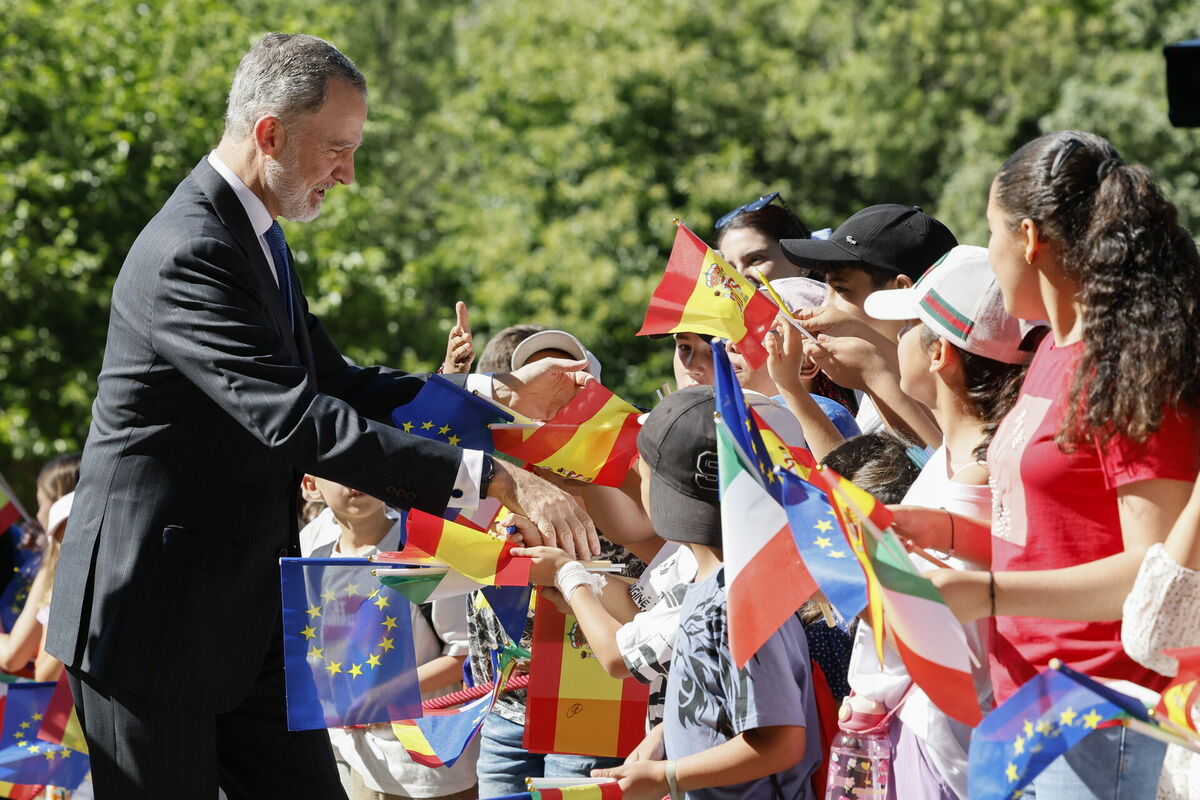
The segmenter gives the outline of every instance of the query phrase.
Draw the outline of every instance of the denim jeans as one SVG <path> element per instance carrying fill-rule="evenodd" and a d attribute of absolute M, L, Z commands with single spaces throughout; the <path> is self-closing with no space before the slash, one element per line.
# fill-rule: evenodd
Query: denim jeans
<path fill-rule="evenodd" d="M 1143 800 L 1154 797 L 1166 748 L 1165 744 L 1133 732 L 1123 726 L 1100 729 L 1091 734 L 1070 751 L 1056 759 L 1037 777 L 1026 791 L 1024 797 L 1045 800 Z"/>
<path fill-rule="evenodd" d="M 528 791 L 525 782 L 525 777 L 588 777 L 592 769 L 616 766 L 622 763 L 622 759 L 556 754 L 549 755 L 529 753 L 522 746 L 524 727 L 493 713 L 488 715 L 482 728 L 480 753 L 477 765 L 479 797 L 486 799 Z"/>

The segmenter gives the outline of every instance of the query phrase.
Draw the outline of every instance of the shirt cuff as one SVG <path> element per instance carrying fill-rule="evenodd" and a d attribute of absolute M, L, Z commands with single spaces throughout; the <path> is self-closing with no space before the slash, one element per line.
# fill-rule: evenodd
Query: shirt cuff
<path fill-rule="evenodd" d="M 455 483 L 447 504 L 447 508 L 459 508 L 472 509 L 478 506 L 480 498 L 480 486 L 482 482 L 483 461 L 484 451 L 464 449 L 462 455 Z"/>
<path fill-rule="evenodd" d="M 494 400 L 493 385 L 493 380 L 491 374 L 472 373 L 467 375 L 465 387 L 467 391 L 473 392 L 488 400 Z"/>

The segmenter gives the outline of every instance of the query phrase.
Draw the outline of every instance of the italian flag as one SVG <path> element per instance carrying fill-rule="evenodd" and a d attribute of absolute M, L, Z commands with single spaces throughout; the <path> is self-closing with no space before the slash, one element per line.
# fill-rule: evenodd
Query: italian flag
<path fill-rule="evenodd" d="M 493 426 L 493 440 L 497 450 L 531 464 L 545 468 L 570 479 L 614 487 L 622 484 L 637 453 L 640 411 L 597 382 L 593 380 L 547 422 Z"/>
<path fill-rule="evenodd" d="M 723 419 L 718 418 L 717 429 L 723 551 L 730 650 L 737 667 L 742 668 L 760 648 L 817 590 L 817 585 L 805 566 L 794 541 L 786 513 L 758 481 L 754 466 L 746 463 Z"/>
<path fill-rule="evenodd" d="M 779 309 L 702 240 L 683 225 L 679 225 L 665 274 L 652 295 L 639 335 L 669 334 L 689 332 L 726 338 L 733 342 L 751 367 L 755 368 L 765 363 L 768 355 L 761 341 L 772 326 Z"/>

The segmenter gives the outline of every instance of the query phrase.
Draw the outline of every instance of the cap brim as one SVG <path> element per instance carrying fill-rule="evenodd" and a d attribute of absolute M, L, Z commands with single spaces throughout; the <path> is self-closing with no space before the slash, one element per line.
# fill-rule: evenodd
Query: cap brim
<path fill-rule="evenodd" d="M 870 317 L 880 320 L 909 320 L 918 318 L 919 292 L 911 287 L 901 289 L 875 291 L 867 297 L 863 306 L 864 310 Z"/>
<path fill-rule="evenodd" d="M 814 263 L 863 262 L 854 252 L 844 248 L 831 239 L 785 239 L 780 241 L 780 245 L 787 258 L 795 264 L 802 266 Z"/>
<path fill-rule="evenodd" d="M 659 477 L 658 471 L 652 471 L 650 482 L 650 515 L 656 534 L 662 538 L 671 541 L 693 543 L 721 548 L 721 515 L 719 507 L 703 500 L 686 495 L 672 487 Z"/>
<path fill-rule="evenodd" d="M 70 492 L 53 503 L 49 511 L 48 518 L 47 533 L 53 536 L 58 530 L 62 526 L 66 523 L 73 505 L 73 500 L 74 492 Z"/>
<path fill-rule="evenodd" d="M 511 369 L 515 370 L 526 364 L 533 355 L 540 351 L 549 349 L 562 351 L 576 360 L 587 360 L 587 351 L 578 338 L 564 331 L 553 329 L 536 332 L 517 345 L 513 352 L 510 363 Z"/>

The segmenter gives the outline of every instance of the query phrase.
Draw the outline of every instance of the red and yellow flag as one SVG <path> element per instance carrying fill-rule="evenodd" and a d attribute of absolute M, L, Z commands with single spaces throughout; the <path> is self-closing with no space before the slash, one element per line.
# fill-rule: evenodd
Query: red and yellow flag
<path fill-rule="evenodd" d="M 644 737 L 649 687 L 633 678 L 618 680 L 608 675 L 590 648 L 575 617 L 563 614 L 539 593 L 534 618 L 533 644 L 527 702 L 524 748 L 533 753 L 556 753 L 625 758 Z"/>
<path fill-rule="evenodd" d="M 598 382 L 592 381 L 552 418 L 535 428 L 510 430 L 494 429 L 493 436 L 496 449 L 513 457 L 550 470 L 567 478 L 608 486 L 621 486 L 637 453 L 637 436 L 640 429 L 638 409 L 618 397 Z"/>
<path fill-rule="evenodd" d="M 4 486 L 0 484 L 0 532 L 3 532 L 20 520 L 22 516 L 15 502 L 9 496 L 6 492 Z"/>
<path fill-rule="evenodd" d="M 766 363 L 767 353 L 761 342 L 778 314 L 778 308 L 705 243 L 684 225 L 679 225 L 664 277 L 654 291 L 639 335 L 666 334 L 690 332 L 722 337 L 734 343 L 749 365 L 754 368 Z"/>
<path fill-rule="evenodd" d="M 524 586 L 528 584 L 531 559 L 511 556 L 513 545 L 489 534 L 412 508 L 406 512 L 405 525 L 407 533 L 406 545 L 401 553 L 379 553 L 372 557 L 374 561 L 411 564 L 443 564 L 482 584 L 504 586 Z"/>
<path fill-rule="evenodd" d="M 1196 733 L 1200 733 L 1193 719 L 1193 713 L 1200 698 L 1200 647 L 1164 650 L 1167 655 L 1177 658 L 1179 662 L 1179 669 L 1171 684 L 1162 694 L 1155 712 L 1156 717 L 1167 719 L 1179 726 Z"/>

